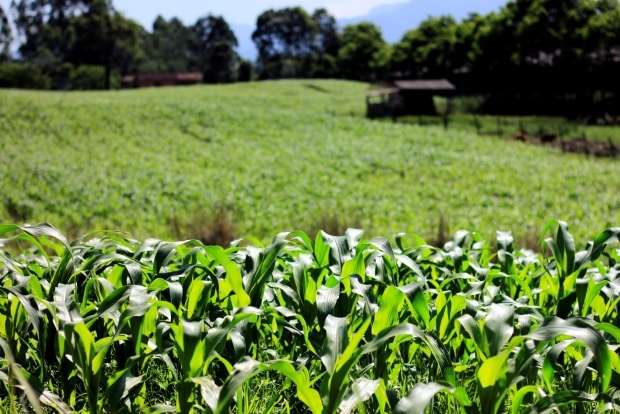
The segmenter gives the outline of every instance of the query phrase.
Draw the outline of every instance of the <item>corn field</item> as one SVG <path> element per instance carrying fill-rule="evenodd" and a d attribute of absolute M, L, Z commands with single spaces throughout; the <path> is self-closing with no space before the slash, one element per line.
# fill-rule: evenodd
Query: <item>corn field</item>
<path fill-rule="evenodd" d="M 620 250 L 617 245 L 620 228 L 604 230 L 590 242 L 578 246 L 563 222 L 551 222 L 543 232 L 540 254 L 517 248 L 510 233 L 497 232 L 497 240 L 488 243 L 477 233 L 461 231 L 441 249 L 426 244 L 421 238 L 402 234 L 390 239 L 364 239 L 360 230 L 348 230 L 343 237 L 320 233 L 313 239 L 303 232 L 281 233 L 266 248 L 235 242 L 228 248 L 206 246 L 198 241 L 128 240 L 116 234 L 103 232 L 69 243 L 53 226 L 0 225 L 0 369 L 2 410 L 9 412 L 294 413 L 330 414 L 335 413 L 590 413 L 617 412 L 620 408 Z"/>

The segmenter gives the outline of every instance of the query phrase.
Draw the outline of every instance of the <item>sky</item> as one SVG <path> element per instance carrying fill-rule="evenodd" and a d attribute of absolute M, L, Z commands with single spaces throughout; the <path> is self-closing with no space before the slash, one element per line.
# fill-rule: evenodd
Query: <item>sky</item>
<path fill-rule="evenodd" d="M 187 24 L 192 24 L 200 17 L 210 13 L 224 16 L 231 25 L 239 40 L 239 52 L 244 58 L 255 59 L 256 51 L 251 39 L 251 35 L 257 16 L 262 12 L 270 8 L 279 8 L 291 6 L 301 6 L 310 11 L 323 7 L 336 17 L 341 24 L 353 23 L 364 20 L 370 20 L 380 26 L 389 42 L 397 42 L 405 31 L 412 28 L 429 15 L 448 14 L 461 18 L 472 12 L 486 13 L 500 7 L 507 0 L 113 0 L 114 7 L 127 16 L 140 22 L 145 28 L 150 29 L 157 15 L 162 15 L 167 18 L 178 17 Z M 7 10 L 10 0 L 0 0 L 0 4 Z"/>
<path fill-rule="evenodd" d="M 270 8 L 278 8 L 299 5 L 309 10 L 313 10 L 320 7 L 325 7 L 338 18 L 350 18 L 365 15 L 376 6 L 406 2 L 408 0 L 300 0 L 296 1 L 286 0 L 155 0 L 114 0 L 113 3 L 118 10 L 139 21 L 145 26 L 149 27 L 157 15 L 161 14 L 167 17 L 174 16 L 180 17 L 185 23 L 193 22 L 201 15 L 210 13 L 223 15 L 231 22 L 237 24 L 253 24 L 257 16 L 263 11 Z M 0 4 L 6 9 L 10 3 L 10 0 L 0 0 Z M 450 0 L 437 0 L 441 1 L 452 1 Z"/>
<path fill-rule="evenodd" d="M 145 26 L 149 27 L 157 15 L 161 14 L 167 17 L 177 16 L 187 23 L 193 23 L 199 16 L 210 13 L 221 14 L 234 24 L 249 25 L 254 23 L 257 15 L 266 9 L 300 5 L 310 11 L 323 6 L 339 19 L 347 19 L 364 16 L 376 7 L 400 3 L 415 2 L 416 0 L 313 0 L 184 0 L 114 0 L 114 6 L 128 16 L 137 20 Z M 435 0 L 449 8 L 452 4 L 456 10 L 461 9 L 467 1 L 461 0 Z M 0 0 L 0 4 L 6 9 L 10 3 L 10 0 Z M 498 0 L 485 0 L 481 3 L 497 4 Z"/>
<path fill-rule="evenodd" d="M 325 7 L 338 18 L 350 18 L 364 15 L 377 6 L 398 3 L 403 3 L 407 0 L 300 0 L 296 1 L 286 0 L 212 0 L 208 1 L 200 0 L 114 0 L 115 7 L 145 24 L 153 21 L 157 14 L 161 14 L 170 16 L 175 15 L 187 22 L 194 22 L 199 15 L 211 13 L 224 15 L 229 21 L 238 24 L 253 24 L 257 16 L 263 11 L 270 8 L 279 8 L 299 5 L 310 11 L 320 7 Z"/>

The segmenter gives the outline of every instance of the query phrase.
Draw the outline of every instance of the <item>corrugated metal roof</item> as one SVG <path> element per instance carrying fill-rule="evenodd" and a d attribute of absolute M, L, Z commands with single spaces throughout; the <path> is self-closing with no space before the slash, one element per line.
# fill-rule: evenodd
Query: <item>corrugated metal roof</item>
<path fill-rule="evenodd" d="M 201 82 L 203 75 L 199 72 L 180 72 L 178 73 L 143 73 L 135 75 L 128 75 L 123 77 L 122 80 L 130 82 L 135 80 L 146 81 L 194 81 Z"/>
<path fill-rule="evenodd" d="M 186 73 L 177 73 L 176 76 L 177 80 L 190 81 L 194 81 L 201 82 L 203 78 L 203 74 L 200 72 L 190 72 Z"/>
<path fill-rule="evenodd" d="M 367 92 L 367 96 L 378 96 L 387 95 L 398 92 L 398 88 L 379 88 L 377 89 L 371 89 L 371 90 Z"/>
<path fill-rule="evenodd" d="M 433 80 L 429 79 L 427 80 L 409 80 L 395 81 L 394 83 L 397 88 L 403 90 L 409 90 L 432 91 L 455 91 L 456 87 L 446 79 L 441 79 Z"/>

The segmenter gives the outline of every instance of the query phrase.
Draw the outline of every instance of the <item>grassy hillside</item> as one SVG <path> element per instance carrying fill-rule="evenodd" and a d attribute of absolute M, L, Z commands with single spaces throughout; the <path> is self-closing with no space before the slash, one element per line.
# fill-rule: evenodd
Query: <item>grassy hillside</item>
<path fill-rule="evenodd" d="M 549 149 L 438 128 L 368 121 L 363 118 L 365 84 L 335 81 L 282 81 L 266 83 L 95 93 L 53 93 L 0 91 L 0 221 L 52 222 L 70 235 L 101 228 L 122 230 L 138 237 L 197 237 L 217 216 L 230 218 L 236 236 L 267 237 L 279 231 L 296 228 L 312 231 L 319 227 L 363 226 L 369 235 L 406 231 L 434 237 L 442 213 L 453 230 L 465 227 L 489 234 L 498 229 L 512 230 L 520 239 L 537 232 L 550 217 L 569 221 L 576 237 L 592 237 L 594 231 L 620 222 L 620 162 L 562 154 Z"/>

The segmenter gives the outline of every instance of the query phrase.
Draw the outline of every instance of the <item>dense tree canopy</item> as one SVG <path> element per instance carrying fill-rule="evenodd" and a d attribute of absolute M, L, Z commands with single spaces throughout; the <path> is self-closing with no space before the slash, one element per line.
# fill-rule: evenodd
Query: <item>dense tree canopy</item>
<path fill-rule="evenodd" d="M 238 41 L 235 35 L 226 21 L 223 17 L 217 16 L 209 15 L 199 19 L 193 27 L 194 41 L 193 49 L 198 67 L 204 73 L 204 81 L 209 83 L 228 82 L 236 81 L 237 76 L 239 58 L 235 50 L 238 45 Z"/>
<path fill-rule="evenodd" d="M 315 26 L 314 41 L 314 47 L 315 59 L 312 76 L 317 77 L 334 77 L 338 76 L 338 69 L 336 60 L 341 44 L 336 19 L 324 9 L 318 9 L 311 15 Z"/>
<path fill-rule="evenodd" d="M 324 9 L 316 9 L 311 16 L 300 7 L 266 11 L 258 17 L 256 29 L 253 34 L 252 38 L 258 49 L 258 68 L 261 78 L 304 77 L 337 77 L 339 73 L 336 63 L 336 59 L 340 46 L 340 41 L 336 19 Z"/>
<path fill-rule="evenodd" d="M 140 26 L 114 10 L 109 0 L 21 0 L 13 3 L 16 17 L 15 23 L 23 41 L 20 47 L 20 53 L 24 59 L 40 66 L 55 78 L 54 84 L 61 87 L 70 76 L 66 64 L 78 66 L 83 65 L 98 65 L 104 68 L 105 76 L 104 84 L 109 87 L 112 71 L 124 72 L 128 70 L 139 53 L 140 46 L 139 41 Z"/>
<path fill-rule="evenodd" d="M 342 46 L 339 52 L 338 59 L 339 64 L 344 76 L 351 79 L 368 80 L 380 79 L 385 72 L 390 56 L 390 50 L 383 38 L 380 29 L 376 26 L 370 23 L 360 23 L 360 24 L 349 26 L 345 28 L 342 36 Z"/>
<path fill-rule="evenodd" d="M 577 115 L 585 110 L 591 111 L 599 105 L 602 111 L 612 111 L 615 103 L 607 98 L 608 92 L 618 93 L 618 84 L 613 73 L 620 69 L 620 33 L 619 4 L 617 0 L 513 0 L 497 12 L 485 16 L 473 15 L 459 23 L 450 17 L 430 18 L 406 34 L 394 47 L 389 76 L 398 77 L 451 78 L 462 92 L 489 95 L 488 109 L 509 112 L 529 111 L 535 113 L 553 111 L 560 113 Z"/>
<path fill-rule="evenodd" d="M 10 45 L 12 40 L 12 33 L 9 22 L 8 17 L 0 4 L 0 61 L 8 59 L 10 49 Z"/>
<path fill-rule="evenodd" d="M 117 12 L 109 0 L 19 0 L 12 3 L 15 19 L 15 23 L 21 37 L 20 53 L 23 60 L 41 67 L 52 79 L 53 86 L 61 88 L 69 86 L 72 68 L 84 65 L 104 67 L 106 87 L 110 86 L 113 73 L 123 74 L 138 72 L 180 72 L 194 70 L 204 71 L 206 80 L 215 82 L 236 80 L 237 60 L 235 49 L 237 42 L 234 34 L 224 19 L 211 16 L 201 19 L 194 26 L 187 26 L 177 18 L 167 20 L 162 17 L 156 19 L 150 32 L 145 31 L 140 25 Z M 8 36 L 0 36 L 2 49 L 9 44 Z M 9 29 L 3 18 L 0 27 L 4 31 Z"/>
<path fill-rule="evenodd" d="M 314 38 L 316 27 L 312 19 L 305 10 L 299 7 L 276 10 L 269 10 L 258 16 L 256 28 L 253 34 L 252 38 L 258 49 L 258 62 L 261 76 L 265 78 L 292 77 L 298 77 L 303 76 L 308 64 L 314 53 Z"/>
<path fill-rule="evenodd" d="M 83 2 L 76 0 L 56 0 L 52 1 L 40 0 L 19 0 L 12 3 L 16 15 L 15 22 L 18 31 L 23 41 L 20 47 L 20 53 L 25 59 L 42 64 L 56 64 L 68 55 L 69 49 L 75 38 L 75 33 L 71 26 L 71 19 L 80 12 L 82 8 L 90 5 L 88 1 Z"/>
<path fill-rule="evenodd" d="M 144 50 L 145 54 L 141 69 L 146 72 L 180 72 L 192 69 L 192 56 L 188 47 L 192 43 L 193 35 L 191 28 L 187 27 L 179 18 L 173 18 L 167 20 L 161 16 L 158 16 L 153 23 L 151 33 L 144 31 L 142 35 L 144 44 Z"/>
<path fill-rule="evenodd" d="M 438 18 L 430 18 L 425 21 L 417 28 L 406 33 L 401 41 L 394 48 L 392 63 L 395 70 L 408 77 L 448 77 L 455 69 L 455 63 L 454 59 L 457 46 L 458 25 L 452 17 L 440 17 Z"/>
<path fill-rule="evenodd" d="M 71 27 L 76 35 L 73 43 L 68 51 L 67 61 L 77 66 L 82 65 L 97 65 L 105 68 L 105 82 L 106 88 L 110 87 L 110 78 L 113 70 L 117 70 L 122 73 L 126 72 L 133 66 L 134 60 L 139 55 L 140 43 L 140 26 L 124 17 L 112 9 L 105 0 L 95 0 L 89 9 L 72 19 Z"/>

